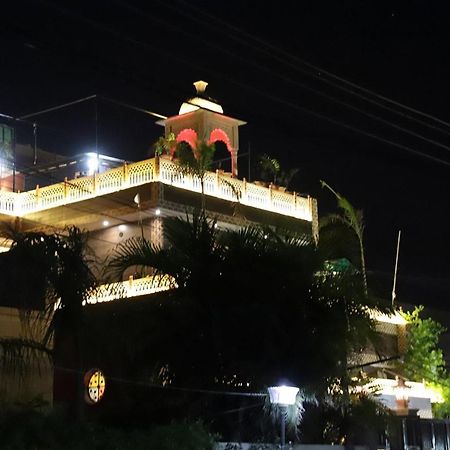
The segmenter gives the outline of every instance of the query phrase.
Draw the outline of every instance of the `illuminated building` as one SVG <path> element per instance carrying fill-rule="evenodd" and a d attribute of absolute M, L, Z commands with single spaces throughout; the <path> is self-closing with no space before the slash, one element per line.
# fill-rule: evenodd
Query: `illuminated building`
<path fill-rule="evenodd" d="M 22 192 L 0 191 L 0 221 L 18 224 L 23 231 L 37 230 L 52 233 L 73 225 L 90 232 L 90 244 L 99 259 L 103 260 L 117 244 L 130 237 L 143 235 L 156 245 L 163 245 L 163 218 L 190 213 L 200 205 L 201 193 L 200 180 L 182 171 L 170 155 L 159 156 L 136 162 L 126 162 L 89 152 L 78 157 L 46 163 L 26 172 Z M 316 199 L 309 196 L 281 190 L 273 185 L 263 186 L 238 177 L 239 129 L 245 122 L 225 115 L 221 106 L 205 95 L 206 82 L 196 82 L 197 95 L 182 104 L 179 114 L 157 122 L 164 127 L 166 137 L 173 134 L 178 142 L 187 142 L 195 150 L 198 141 L 223 142 L 229 154 L 230 162 L 228 170 L 207 171 L 204 181 L 207 213 L 217 218 L 217 225 L 222 228 L 233 228 L 251 224 L 260 224 L 290 228 L 318 239 L 318 211 Z M 137 299 L 174 287 L 171 280 L 146 277 L 135 279 L 127 276 L 122 282 L 117 282 L 113 289 L 102 286 L 86 300 L 89 305 L 119 299 Z M 394 323 L 396 318 L 378 317 L 379 331 L 383 334 L 387 344 L 397 346 L 395 350 L 387 347 L 386 354 L 397 354 L 404 340 L 405 328 L 404 323 Z M 10 314 L 9 328 L 3 327 L 2 336 L 21 337 L 19 314 L 11 305 L 0 306 L 1 321 Z M 379 359 L 375 352 L 368 348 L 364 354 L 359 356 L 358 363 L 370 363 Z M 387 368 L 388 364 L 377 362 L 370 364 L 374 372 Z M 60 176 L 57 183 L 44 183 L 50 171 L 54 177 Z M 41 183 L 30 188 L 31 177 L 40 177 Z"/>

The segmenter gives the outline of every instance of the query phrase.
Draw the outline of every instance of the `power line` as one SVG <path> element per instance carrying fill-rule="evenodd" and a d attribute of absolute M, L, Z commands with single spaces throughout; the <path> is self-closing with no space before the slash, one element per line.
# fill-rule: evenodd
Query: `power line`
<path fill-rule="evenodd" d="M 435 126 L 409 115 L 389 107 L 357 92 L 326 79 L 321 75 L 324 74 L 343 83 L 361 91 L 404 109 L 440 123 L 450 128 L 450 123 L 444 121 L 436 117 L 393 100 L 361 86 L 342 77 L 336 75 L 293 54 L 235 26 L 197 7 L 182 0 L 179 0 L 179 2 L 201 14 L 233 30 L 233 33 L 227 34 L 227 38 L 230 38 L 242 44 L 249 46 L 266 55 L 274 58 L 278 61 L 291 67 L 324 83 L 356 96 L 368 102 L 408 119 L 446 134 L 450 136 L 450 132 Z M 257 47 L 249 42 L 248 38 L 274 51 L 282 54 L 282 57 L 266 50 L 262 47 Z M 289 61 L 290 59 L 306 66 L 314 71 L 308 71 Z M 243 40 L 237 37 L 236 33 L 241 34 L 248 39 Z M 207 21 L 203 21 L 203 24 L 212 28 L 214 27 Z M 165 6 L 175 9 L 172 5 L 164 3 Z M 198 20 L 195 16 L 189 15 L 192 20 Z M 179 13 L 181 10 L 176 9 Z"/>
<path fill-rule="evenodd" d="M 206 394 L 211 395 L 228 396 L 251 397 L 267 397 L 268 394 L 256 392 L 243 392 L 229 391 L 217 390 L 194 388 L 178 387 L 169 385 L 163 386 L 159 384 L 137 381 L 125 378 L 111 376 L 107 376 L 108 380 L 126 384 L 131 384 L 133 385 L 151 388 L 167 391 L 171 391 Z M 62 371 L 79 374 L 84 374 L 83 371 L 55 365 L 54 368 Z"/>
<path fill-rule="evenodd" d="M 99 98 L 105 101 L 127 108 L 150 115 L 151 115 L 160 119 L 167 119 L 167 116 L 156 113 L 152 111 L 129 104 L 112 98 L 103 96 L 99 96 Z"/>
<path fill-rule="evenodd" d="M 450 151 L 450 147 L 446 145 L 403 127 L 383 118 L 348 103 L 333 96 L 320 91 L 290 78 L 256 62 L 251 59 L 241 57 L 221 46 L 215 44 L 209 40 L 205 44 L 236 59 L 238 59 L 263 71 L 271 74 L 289 83 L 299 87 L 304 90 L 343 106 L 349 109 L 357 112 L 383 124 L 392 127 L 405 133 L 420 139 L 444 149 Z M 130 5 L 120 0 L 115 0 L 115 2 L 141 16 L 143 15 L 150 20 L 161 22 L 172 28 L 176 29 L 191 37 L 197 37 L 193 33 L 180 29 L 169 22 L 158 19 L 146 13 L 141 9 Z M 191 19 L 203 23 L 203 21 L 188 14 L 184 14 Z"/>
<path fill-rule="evenodd" d="M 231 83 L 236 84 L 245 89 L 252 91 L 260 96 L 266 97 L 278 103 L 284 104 L 305 114 L 310 115 L 338 126 L 392 146 L 408 151 L 410 153 L 430 160 L 448 166 L 450 163 L 442 159 L 414 149 L 410 147 L 388 139 L 381 137 L 376 134 L 365 131 L 341 121 L 329 117 L 293 103 L 276 96 L 271 95 L 266 92 L 253 87 L 224 75 L 220 74 L 221 77 L 226 79 Z M 146 48 L 151 47 L 146 43 L 129 37 L 93 20 L 72 12 L 65 9 L 62 10 L 52 2 L 41 0 L 37 0 L 57 8 L 61 12 L 65 15 L 69 15 L 90 25 L 113 34 L 131 44 Z M 197 68 L 199 64 L 193 64 L 189 61 L 179 57 L 174 58 Z M 213 71 L 207 70 L 208 72 L 217 73 Z M 155 52 L 155 46 L 151 49 Z"/>
<path fill-rule="evenodd" d="M 40 115 L 58 110 L 81 103 L 87 101 L 91 100 L 96 98 L 97 96 L 95 94 L 84 98 L 79 99 L 59 105 L 42 110 L 32 113 L 21 116 L 19 119 L 22 120 Z"/>
<path fill-rule="evenodd" d="M 223 74 L 220 74 L 221 77 L 226 79 L 232 83 L 258 94 L 260 96 L 269 98 L 273 101 L 289 106 L 303 113 L 320 119 L 370 138 L 401 149 L 413 154 L 450 167 L 450 162 L 417 150 L 405 145 L 396 142 L 389 139 L 378 136 L 377 134 L 366 131 L 349 124 L 329 117 L 325 115 L 311 110 L 274 95 L 258 89 L 254 87 L 238 81 Z M 85 18 L 84 16 L 75 13 L 66 9 L 62 9 L 63 14 L 70 15 L 77 18 L 90 25 L 108 32 L 140 47 L 148 48 L 150 44 L 125 36 L 117 31 L 94 20 Z M 192 66 L 192 63 L 182 58 L 177 57 L 175 58 Z M 54 3 L 44 0 L 38 0 L 47 4 L 49 3 L 55 7 Z M 61 11 L 60 7 L 56 8 Z M 151 50 L 155 50 L 153 46 Z M 209 70 L 209 72 L 216 72 Z"/>

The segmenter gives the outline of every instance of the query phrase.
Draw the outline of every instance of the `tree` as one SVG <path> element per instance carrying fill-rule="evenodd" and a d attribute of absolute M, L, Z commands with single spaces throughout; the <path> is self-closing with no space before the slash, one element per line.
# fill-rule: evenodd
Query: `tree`
<path fill-rule="evenodd" d="M 205 194 L 204 190 L 205 176 L 212 166 L 215 149 L 214 143 L 210 144 L 203 140 L 200 140 L 197 144 L 196 148 L 192 149 L 186 142 L 179 142 L 176 148 L 176 154 L 182 173 L 198 178 L 201 185 L 201 207 L 203 211 L 205 208 Z"/>
<path fill-rule="evenodd" d="M 399 368 L 409 380 L 421 382 L 424 380 L 427 385 L 435 389 L 442 397 L 443 403 L 434 405 L 434 412 L 437 417 L 449 417 L 450 413 L 450 375 L 447 370 L 443 352 L 439 345 L 439 338 L 446 329 L 438 322 L 430 318 L 422 319 L 423 305 L 415 308 L 412 312 L 403 312 L 402 314 L 409 324 L 407 338 L 407 349 L 403 363 Z"/>
<path fill-rule="evenodd" d="M 362 211 L 355 209 L 348 200 L 336 191 L 325 182 L 321 180 L 321 185 L 329 190 L 333 193 L 337 200 L 338 206 L 342 210 L 342 215 L 336 214 L 328 215 L 322 222 L 322 227 L 329 223 L 339 222 L 343 224 L 353 231 L 358 240 L 361 269 L 365 294 L 367 296 L 368 292 L 366 268 L 364 250 L 364 245 L 363 238 L 365 225 L 364 224 L 363 215 Z"/>
<path fill-rule="evenodd" d="M 320 253 L 313 242 L 305 236 L 296 236 L 287 232 L 277 233 L 270 229 L 250 227 L 235 231 L 218 232 L 214 221 L 201 212 L 191 219 L 169 218 L 165 220 L 165 236 L 169 246 L 163 249 L 153 246 L 145 239 L 137 238 L 119 245 L 109 265 L 115 276 L 121 275 L 128 267 L 142 265 L 157 273 L 165 273 L 174 277 L 179 288 L 167 294 L 167 301 L 159 302 L 156 312 L 172 325 L 146 337 L 153 340 L 152 353 L 155 374 L 164 374 L 164 381 L 177 386 L 206 389 L 258 390 L 285 377 L 308 390 L 325 395 L 330 382 L 348 376 L 346 355 L 364 346 L 373 329 L 367 308 L 369 300 L 364 294 L 359 277 L 350 271 L 338 274 L 327 271 Z M 195 408 L 194 403 L 190 401 L 189 408 Z"/>
<path fill-rule="evenodd" d="M 297 168 L 293 168 L 289 170 L 282 170 L 280 163 L 277 159 L 271 157 L 267 154 L 263 154 L 259 159 L 258 163 L 261 173 L 263 180 L 271 182 L 276 185 L 280 185 L 284 186 L 288 189 L 293 179 L 297 174 L 300 170 Z"/>
<path fill-rule="evenodd" d="M 279 161 L 276 159 L 271 157 L 267 154 L 263 154 L 259 159 L 259 165 L 263 178 L 269 179 L 275 184 L 277 183 L 277 179 L 281 169 Z"/>
<path fill-rule="evenodd" d="M 198 178 L 201 186 L 201 209 L 205 210 L 205 202 L 204 183 L 207 172 L 211 170 L 215 151 L 215 147 L 214 143 L 209 143 L 204 140 L 200 140 L 196 142 L 195 148 L 193 148 L 185 141 L 177 142 L 174 134 L 170 133 L 167 137 L 160 137 L 154 146 L 156 155 L 167 154 L 173 154 L 183 174 Z"/>
<path fill-rule="evenodd" d="M 28 339 L 0 339 L 1 359 L 2 365 L 19 364 L 17 354 L 37 359 L 43 354 L 53 359 L 55 352 L 53 345 L 55 335 L 72 343 L 76 360 L 74 369 L 80 372 L 78 386 L 81 391 L 82 385 L 82 377 L 83 301 L 90 289 L 95 286 L 96 280 L 89 266 L 89 258 L 87 254 L 87 235 L 75 227 L 70 227 L 61 235 L 36 232 L 21 232 L 8 227 L 3 230 L 3 236 L 12 241 L 10 251 L 2 255 L 1 265 L 2 285 L 12 287 L 7 290 L 9 298 L 3 299 L 13 306 L 19 308 L 25 316 L 33 310 L 39 310 L 41 316 L 45 316 L 46 329 Z M 27 359 L 21 362 L 27 364 Z"/>

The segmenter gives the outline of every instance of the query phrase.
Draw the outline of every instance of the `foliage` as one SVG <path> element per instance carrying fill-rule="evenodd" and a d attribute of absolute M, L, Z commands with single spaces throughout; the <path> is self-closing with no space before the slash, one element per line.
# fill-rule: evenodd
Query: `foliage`
<path fill-rule="evenodd" d="M 297 168 L 293 168 L 289 170 L 282 170 L 280 162 L 276 159 L 271 157 L 267 154 L 263 154 L 263 155 L 259 157 L 258 164 L 261 174 L 261 178 L 266 181 L 272 182 L 272 183 L 284 186 L 288 188 L 293 179 L 297 174 L 300 170 Z"/>
<path fill-rule="evenodd" d="M 205 209 L 204 181 L 206 173 L 211 170 L 215 151 L 215 147 L 214 143 L 209 143 L 204 140 L 199 140 L 193 149 L 188 143 L 183 141 L 177 142 L 174 133 L 170 133 L 167 137 L 160 137 L 154 146 L 155 150 L 155 154 L 159 155 L 166 154 L 172 154 L 175 158 L 179 165 L 181 172 L 186 175 L 196 177 L 200 180 L 202 194 L 201 199 L 201 208 Z"/>
<path fill-rule="evenodd" d="M 215 144 L 208 144 L 205 140 L 200 140 L 197 144 L 196 148 L 192 149 L 186 142 L 182 142 L 178 143 L 175 154 L 182 169 L 186 172 L 191 175 L 197 176 L 200 180 L 204 179 L 205 173 L 211 169 L 211 168 L 215 151 Z"/>
<path fill-rule="evenodd" d="M 342 214 L 330 214 L 321 221 L 321 227 L 324 227 L 331 223 L 341 223 L 354 232 L 358 240 L 360 255 L 360 262 L 365 294 L 368 295 L 367 278 L 365 262 L 363 237 L 365 225 L 364 223 L 362 211 L 355 209 L 348 200 L 336 191 L 325 182 L 321 180 L 321 185 L 329 190 L 333 193 L 337 200 L 338 207 L 342 210 Z"/>
<path fill-rule="evenodd" d="M 300 170 L 297 168 L 293 168 L 287 171 L 281 170 L 277 178 L 277 182 L 282 186 L 286 186 L 286 189 L 290 189 L 290 187 L 291 183 L 294 178 L 299 172 Z"/>
<path fill-rule="evenodd" d="M 446 329 L 438 322 L 430 318 L 421 318 L 421 314 L 423 310 L 423 305 L 415 308 L 412 312 L 402 312 L 403 316 L 408 322 L 408 344 L 402 368 L 406 377 L 412 380 L 420 382 L 425 379 L 426 384 L 440 393 L 444 401 L 443 403 L 434 405 L 436 417 L 450 417 L 450 375 L 447 370 L 443 352 L 439 346 L 439 339 L 441 335 Z"/>
<path fill-rule="evenodd" d="M 12 241 L 10 251 L 2 255 L 0 266 L 4 269 L 2 275 L 4 285 L 12 287 L 7 294 L 12 296 L 11 304 L 22 310 L 41 309 L 47 316 L 49 320 L 48 328 L 42 343 L 46 346 L 50 341 L 56 328 L 61 324 L 73 331 L 73 326 L 80 326 L 80 317 L 82 313 L 82 302 L 88 290 L 95 286 L 95 278 L 89 266 L 89 258 L 87 254 L 87 235 L 75 227 L 69 227 L 64 234 L 47 234 L 39 232 L 19 232 L 11 228 L 4 228 L 2 235 Z M 23 273 L 27 273 L 27 283 L 23 283 Z M 55 306 L 59 300 L 59 308 L 54 315 Z M 16 267 L 21 267 L 22 271 L 17 271 Z"/>
<path fill-rule="evenodd" d="M 259 159 L 259 165 L 261 172 L 262 177 L 266 179 L 270 179 L 273 183 L 277 183 L 277 178 L 279 174 L 281 169 L 280 164 L 278 160 L 269 156 L 268 154 L 263 154 Z"/>
<path fill-rule="evenodd" d="M 265 413 L 269 416 L 274 425 L 279 422 L 282 414 L 285 416 L 286 429 L 288 438 L 298 439 L 300 435 L 299 428 L 302 423 L 307 405 L 318 405 L 318 401 L 316 395 L 303 389 L 300 389 L 297 395 L 295 404 L 286 407 L 271 403 L 269 396 L 266 397 L 263 409 Z"/>
<path fill-rule="evenodd" d="M 341 394 L 331 392 L 306 411 L 300 430 L 304 442 L 311 442 L 335 445 L 369 445 L 368 440 L 373 439 L 372 446 L 379 445 L 377 434 L 383 434 L 392 420 L 389 410 L 374 399 L 364 394 L 352 394 L 349 403 Z"/>
<path fill-rule="evenodd" d="M 347 377 L 347 354 L 364 346 L 373 333 L 373 325 L 366 306 L 375 306 L 364 294 L 360 278 L 350 271 L 334 274 L 325 271 L 321 253 L 309 238 L 264 228 L 250 227 L 234 231 L 218 231 L 214 221 L 201 212 L 188 219 L 166 218 L 164 228 L 167 247 L 159 249 L 142 239 L 122 242 L 117 248 L 109 264 L 116 277 L 132 265 L 140 264 L 157 273 L 165 273 L 174 277 L 179 288 L 168 293 L 165 301 L 157 302 L 145 318 L 152 317 L 151 333 L 146 332 L 138 342 L 146 356 L 146 364 L 153 369 L 153 381 L 191 388 L 259 391 L 284 377 L 311 392 L 325 392 L 331 377 Z M 203 410 L 190 400 L 188 410 L 202 414 Z M 157 323 L 170 323 L 171 327 L 162 326 Z M 189 363 L 186 362 L 185 354 L 189 354 Z"/>
<path fill-rule="evenodd" d="M 161 136 L 156 142 L 154 145 L 155 156 L 156 155 L 160 156 L 164 154 L 168 155 L 174 150 L 175 150 L 177 143 L 176 138 L 174 133 L 169 133 L 168 137 Z"/>
<path fill-rule="evenodd" d="M 0 257 L 2 285 L 8 288 L 9 301 L 11 305 L 19 308 L 23 318 L 21 338 L 0 338 L 0 370 L 13 370 L 23 374 L 40 363 L 54 357 L 57 349 L 52 347 L 56 333 L 72 342 L 75 350 L 75 369 L 80 370 L 82 366 L 82 358 L 81 354 L 83 326 L 83 301 L 88 291 L 95 286 L 96 280 L 89 266 L 89 259 L 87 253 L 86 234 L 75 227 L 67 228 L 66 234 L 48 234 L 37 232 L 21 232 L 11 228 L 5 228 L 2 234 L 11 240 L 11 249 Z M 81 375 L 78 381 L 80 392 L 82 388 Z M 83 399 L 80 394 L 80 406 Z M 24 272 L 27 277 L 24 283 Z"/>
<path fill-rule="evenodd" d="M 48 450 L 64 448 L 68 450 L 73 450 L 85 448 L 96 450 L 111 448 L 119 450 L 132 450 L 147 449 L 170 450 L 174 449 L 185 450 L 212 450 L 214 446 L 214 438 L 201 423 L 176 423 L 164 426 L 155 426 L 149 430 L 112 428 L 98 425 L 88 422 L 77 422 L 70 419 L 61 411 L 53 411 L 49 413 L 42 413 L 32 409 L 20 409 L 0 412 L 0 434 L 2 438 L 1 448 L 7 450 Z"/>

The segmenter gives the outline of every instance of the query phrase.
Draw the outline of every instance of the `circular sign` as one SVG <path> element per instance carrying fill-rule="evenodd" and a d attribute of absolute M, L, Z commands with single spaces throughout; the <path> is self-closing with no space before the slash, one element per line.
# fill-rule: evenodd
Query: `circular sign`
<path fill-rule="evenodd" d="M 105 389 L 105 377 L 102 371 L 98 369 L 92 369 L 86 373 L 85 378 L 85 387 L 86 389 L 85 394 L 85 398 L 87 403 L 94 404 L 98 403 L 102 399 L 104 395 Z"/>

